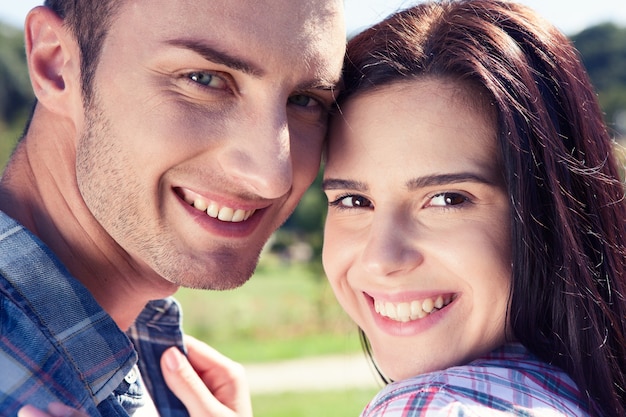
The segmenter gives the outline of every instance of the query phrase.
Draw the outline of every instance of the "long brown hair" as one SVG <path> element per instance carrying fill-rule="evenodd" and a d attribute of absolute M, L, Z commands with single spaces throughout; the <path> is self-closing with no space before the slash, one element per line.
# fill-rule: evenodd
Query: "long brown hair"
<path fill-rule="evenodd" d="M 505 1 L 491 0 L 460 0 L 424 3 L 398 13 L 358 35 L 349 42 L 344 74 L 345 87 L 338 101 L 338 105 L 353 95 L 413 77 L 436 76 L 480 86 L 490 97 L 497 113 L 499 140 L 507 186 L 512 207 L 512 285 L 508 314 L 511 334 L 542 360 L 561 367 L 576 382 L 592 414 L 598 416 L 626 416 L 626 275 L 626 203 L 611 139 L 606 127 L 593 89 L 576 50 L 565 36 L 527 7 Z"/>

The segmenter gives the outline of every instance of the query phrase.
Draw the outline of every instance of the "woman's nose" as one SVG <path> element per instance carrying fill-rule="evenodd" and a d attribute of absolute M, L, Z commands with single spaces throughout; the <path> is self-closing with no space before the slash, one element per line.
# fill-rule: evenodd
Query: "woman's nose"
<path fill-rule="evenodd" d="M 370 228 L 368 240 L 361 255 L 361 261 L 365 270 L 375 276 L 392 276 L 405 274 L 413 270 L 423 262 L 423 254 L 419 247 L 416 234 L 415 225 L 410 224 L 411 220 L 404 216 L 384 215 L 377 213 Z"/>

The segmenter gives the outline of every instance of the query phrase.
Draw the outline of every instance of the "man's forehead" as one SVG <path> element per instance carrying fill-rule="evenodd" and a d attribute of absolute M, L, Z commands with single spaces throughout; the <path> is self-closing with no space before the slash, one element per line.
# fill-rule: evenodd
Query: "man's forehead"
<path fill-rule="evenodd" d="M 238 71 L 245 73 L 256 78 L 263 78 L 268 74 L 269 70 L 265 65 L 263 60 L 247 55 L 246 51 L 238 52 L 236 48 L 228 47 L 228 40 L 224 39 L 213 41 L 209 41 L 204 39 L 184 38 L 179 38 L 175 39 L 166 39 L 164 43 L 173 47 L 189 51 L 201 57 L 209 62 L 216 63 L 232 69 Z M 311 78 L 303 82 L 299 87 L 301 90 L 314 89 L 334 89 L 339 81 L 338 71 L 331 66 L 322 65 L 316 66 L 307 64 L 306 66 L 313 70 Z M 326 64 L 326 59 L 320 59 L 318 64 Z"/>
<path fill-rule="evenodd" d="M 340 75 L 345 49 L 345 27 L 342 2 L 337 0 L 178 0 L 129 0 L 124 2 L 108 36 L 115 38 L 113 56 L 119 48 L 134 49 L 148 59 L 156 58 L 167 48 L 180 48 L 190 50 L 211 62 L 219 63 L 254 76 L 264 74 L 297 85 L 303 85 L 302 89 L 315 88 L 332 88 L 337 82 Z"/>

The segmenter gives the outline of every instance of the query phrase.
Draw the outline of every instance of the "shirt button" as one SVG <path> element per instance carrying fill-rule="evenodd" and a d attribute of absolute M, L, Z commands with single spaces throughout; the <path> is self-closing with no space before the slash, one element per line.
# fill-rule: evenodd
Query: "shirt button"
<path fill-rule="evenodd" d="M 127 383 L 132 385 L 133 384 L 137 381 L 138 377 L 137 372 L 135 369 L 136 368 L 132 368 L 129 373 L 125 376 L 125 380 Z"/>

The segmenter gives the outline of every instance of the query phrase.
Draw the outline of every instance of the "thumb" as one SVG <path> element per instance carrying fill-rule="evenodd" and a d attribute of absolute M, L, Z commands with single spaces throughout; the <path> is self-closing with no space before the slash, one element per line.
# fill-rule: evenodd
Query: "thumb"
<path fill-rule="evenodd" d="M 49 404 L 47 412 L 38 409 L 31 405 L 27 405 L 20 409 L 17 413 L 18 417 L 89 417 L 85 414 L 84 414 L 77 410 L 63 404 L 54 402 Z"/>

